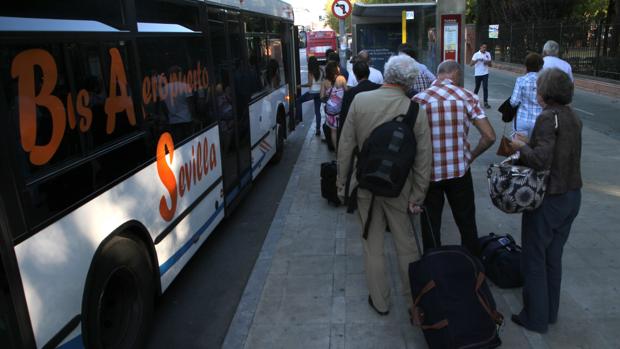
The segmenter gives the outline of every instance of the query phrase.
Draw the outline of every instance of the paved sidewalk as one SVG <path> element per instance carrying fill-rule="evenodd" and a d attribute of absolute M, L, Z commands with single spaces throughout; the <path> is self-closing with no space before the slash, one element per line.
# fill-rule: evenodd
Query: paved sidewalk
<path fill-rule="evenodd" d="M 345 209 L 330 207 L 320 195 L 320 163 L 333 158 L 319 138 L 314 135 L 314 127 L 310 127 L 301 153 L 224 343 L 225 348 L 426 348 L 421 331 L 409 325 L 407 311 L 402 295 L 395 252 L 390 234 L 386 234 L 386 255 L 392 283 L 392 306 L 389 316 L 379 317 L 367 304 L 367 290 L 362 259 L 361 235 L 357 215 L 346 214 Z M 564 274 L 559 322 L 551 327 L 548 334 L 541 335 L 526 331 L 510 322 L 510 314 L 521 310 L 521 290 L 502 290 L 491 286 L 499 309 L 507 319 L 501 335 L 505 348 L 620 348 L 617 332 L 620 327 L 620 246 L 620 210 L 620 182 L 617 175 L 620 163 L 620 142 L 589 129 L 584 129 L 582 164 L 584 183 L 582 209 L 574 225 L 564 253 Z M 472 166 L 476 197 L 478 226 L 480 234 L 509 232 L 520 241 L 520 216 L 501 213 L 489 201 L 486 177 L 487 164 L 500 160 L 494 154 L 497 144 Z M 449 207 L 445 208 L 442 230 L 446 244 L 460 242 Z M 488 114 L 500 138 L 503 126 L 497 113 L 493 111 Z M 472 144 L 476 143 L 478 136 L 473 128 Z M 491 99 L 491 105 L 499 105 L 503 100 Z"/>

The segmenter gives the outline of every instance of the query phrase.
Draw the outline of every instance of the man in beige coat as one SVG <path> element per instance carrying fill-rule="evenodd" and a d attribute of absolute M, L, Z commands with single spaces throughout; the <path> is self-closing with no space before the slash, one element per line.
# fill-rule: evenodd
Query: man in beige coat
<path fill-rule="evenodd" d="M 362 230 L 360 230 L 363 246 L 366 275 L 369 292 L 369 304 L 381 315 L 387 315 L 390 307 L 390 287 L 388 282 L 384 252 L 384 233 L 387 224 L 393 236 L 398 256 L 403 289 L 407 301 L 411 305 L 411 299 L 408 274 L 408 265 L 419 258 L 407 210 L 416 213 L 421 212 L 421 208 L 430 179 L 432 160 L 431 140 L 427 116 L 423 108 L 420 109 L 413 129 L 417 144 L 417 152 L 415 162 L 399 197 L 391 198 L 376 196 L 367 241 L 362 238 Z M 338 150 L 338 182 L 339 195 L 343 196 L 353 150 L 357 147 L 361 149 L 365 141 L 376 127 L 408 112 L 411 101 L 406 95 L 419 73 L 416 62 L 406 55 L 392 56 L 384 66 L 384 85 L 376 90 L 357 94 L 351 105 L 344 124 Z M 371 193 L 360 188 L 357 195 L 358 210 L 362 228 L 364 226 L 370 209 Z M 355 175 L 353 175 L 351 188 L 356 187 Z"/>

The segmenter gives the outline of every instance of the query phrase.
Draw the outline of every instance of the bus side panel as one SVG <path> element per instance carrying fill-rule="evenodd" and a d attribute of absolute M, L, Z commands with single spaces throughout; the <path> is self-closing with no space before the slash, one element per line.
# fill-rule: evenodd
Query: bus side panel
<path fill-rule="evenodd" d="M 125 222 L 135 220 L 143 224 L 154 239 L 162 232 L 208 189 L 213 189 L 196 208 L 196 212 L 187 216 L 156 248 L 161 269 L 165 266 L 170 271 L 165 274 L 166 286 L 172 280 L 180 268 L 172 268 L 184 255 L 195 250 L 184 246 L 202 229 L 202 234 L 206 236 L 221 219 L 221 214 L 216 215 L 215 201 L 221 202 L 221 160 L 217 126 L 213 127 L 177 149 L 169 149 L 165 156 L 158 158 L 161 166 L 171 169 L 174 176 L 174 188 L 166 188 L 161 179 L 157 163 L 153 163 L 136 174 L 95 198 L 32 237 L 17 245 L 15 249 L 37 346 L 42 346 L 73 318 L 81 313 L 81 306 L 85 283 L 92 259 L 101 242 Z M 161 204 L 174 211 L 168 222 L 162 217 Z M 208 155 L 205 161 L 197 161 L 199 155 L 205 156 L 203 151 L 198 152 L 198 143 L 202 150 L 207 143 Z M 177 194 L 176 206 L 172 204 L 170 189 Z M 194 168 L 203 167 L 202 176 L 194 175 Z M 204 171 L 205 162 L 208 166 L 208 172 Z M 162 136 L 159 142 L 160 147 L 164 141 Z M 211 222 L 203 228 L 212 216 Z M 177 254 L 178 259 L 170 259 Z"/>
<path fill-rule="evenodd" d="M 287 86 L 283 86 L 257 101 L 250 106 L 250 119 L 252 154 L 252 179 L 256 178 L 276 152 L 276 135 L 278 106 L 281 101 L 284 101 L 287 94 Z M 289 107 L 285 105 L 285 113 Z"/>

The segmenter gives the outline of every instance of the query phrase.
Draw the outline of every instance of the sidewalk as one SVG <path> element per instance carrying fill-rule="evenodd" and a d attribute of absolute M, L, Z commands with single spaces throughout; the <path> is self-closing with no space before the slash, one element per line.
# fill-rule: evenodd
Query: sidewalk
<path fill-rule="evenodd" d="M 405 301 L 402 296 L 395 251 L 391 235 L 386 233 L 386 253 L 392 286 L 392 305 L 389 316 L 379 317 L 367 304 L 367 290 L 362 259 L 361 234 L 357 216 L 346 214 L 345 209 L 328 206 L 320 194 L 320 163 L 333 158 L 319 138 L 314 135 L 314 126 L 309 128 L 304 145 L 261 252 L 223 344 L 227 348 L 427 348 L 421 331 L 409 324 Z M 521 310 L 521 290 L 501 290 L 491 285 L 499 310 L 507 319 L 501 335 L 505 348 L 620 348 L 617 332 L 620 327 L 620 236 L 619 232 L 620 184 L 616 172 L 620 164 L 619 141 L 584 128 L 582 164 L 584 183 L 582 209 L 574 225 L 564 253 L 564 274 L 559 322 L 545 336 L 528 332 L 510 322 L 510 315 Z M 497 144 L 472 166 L 476 197 L 478 229 L 481 235 L 491 232 L 510 233 L 520 241 L 520 216 L 501 213 L 489 201 L 486 177 L 487 164 L 500 160 L 494 155 Z M 447 245 L 461 242 L 450 211 L 445 207 L 442 234 Z M 497 112 L 489 110 L 489 116 L 500 138 L 503 125 Z M 479 136 L 472 127 L 471 138 L 474 145 Z M 499 105 L 500 99 L 490 99 L 491 105 Z M 308 111 L 305 122 L 313 119 Z"/>

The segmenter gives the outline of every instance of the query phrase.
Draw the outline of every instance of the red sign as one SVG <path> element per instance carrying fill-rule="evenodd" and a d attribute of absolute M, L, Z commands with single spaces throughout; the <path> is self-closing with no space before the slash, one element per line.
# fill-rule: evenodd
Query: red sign
<path fill-rule="evenodd" d="M 352 5 L 349 0 L 335 0 L 332 5 L 332 12 L 336 17 L 340 19 L 344 19 L 349 16 L 352 12 Z"/>
<path fill-rule="evenodd" d="M 461 53 L 463 48 L 461 43 L 462 31 L 462 20 L 461 15 L 441 15 L 441 60 L 454 60 L 461 63 Z"/>

